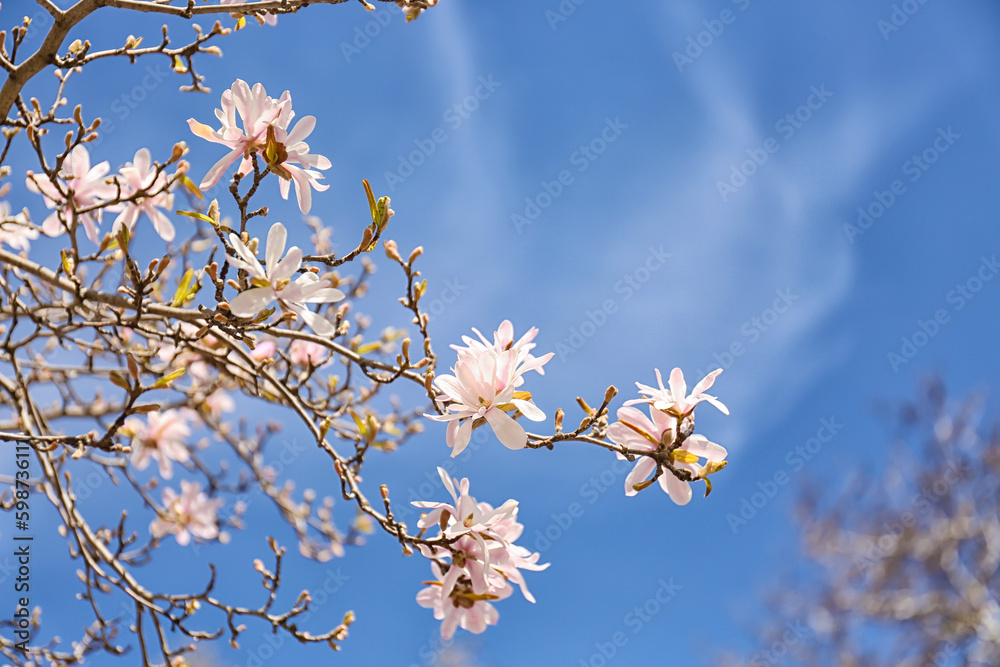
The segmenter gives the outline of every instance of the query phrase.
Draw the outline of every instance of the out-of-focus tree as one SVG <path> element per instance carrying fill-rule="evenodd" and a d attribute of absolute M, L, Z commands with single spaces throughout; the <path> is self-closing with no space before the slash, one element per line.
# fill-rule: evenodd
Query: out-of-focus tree
<path fill-rule="evenodd" d="M 807 564 L 774 583 L 768 602 L 769 611 L 756 640 L 761 649 L 749 656 L 722 655 L 720 663 L 727 666 L 814 665 L 849 667 L 934 667 L 958 665 L 993 667 L 1000 665 L 1000 433 L 997 419 L 987 418 L 982 395 L 951 399 L 939 378 L 923 383 L 915 399 L 892 411 L 894 432 L 889 463 L 882 471 L 875 463 L 885 446 L 873 444 L 873 455 L 864 468 L 839 484 L 811 484 L 803 489 L 795 509 Z"/>

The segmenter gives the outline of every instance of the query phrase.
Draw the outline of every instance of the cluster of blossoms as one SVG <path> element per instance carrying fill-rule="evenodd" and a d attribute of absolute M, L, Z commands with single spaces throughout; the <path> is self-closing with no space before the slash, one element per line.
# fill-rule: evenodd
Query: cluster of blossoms
<path fill-rule="evenodd" d="M 608 439 L 635 452 L 648 453 L 640 458 L 625 480 L 625 494 L 631 497 L 658 480 L 661 487 L 676 504 L 686 505 L 693 495 L 688 481 L 705 480 L 707 488 L 706 496 L 711 489 L 710 475 L 725 467 L 728 453 L 724 447 L 709 441 L 704 436 L 692 433 L 694 424 L 693 413 L 696 405 L 706 400 L 728 416 L 728 409 L 713 396 L 703 393 L 712 386 L 722 369 L 714 371 L 701 380 L 689 395 L 681 369 L 674 367 L 669 379 L 669 388 L 664 387 L 660 371 L 656 369 L 658 388 L 636 383 L 643 398 L 629 400 L 617 412 L 618 421 L 607 428 Z M 637 404 L 648 404 L 649 418 L 632 406 Z M 618 453 L 618 459 L 625 459 L 624 454 Z M 707 461 L 703 464 L 698 463 L 702 459 Z"/>
<path fill-rule="evenodd" d="M 187 546 L 190 542 L 192 535 L 202 540 L 215 540 L 219 535 L 217 513 L 223 504 L 222 498 L 210 499 L 200 488 L 200 484 L 196 482 L 180 481 L 182 491 L 179 495 L 171 488 L 164 488 L 162 494 L 164 510 L 150 525 L 150 531 L 154 538 L 159 539 L 168 534 L 173 534 L 177 543 L 181 546 Z"/>
<path fill-rule="evenodd" d="M 547 568 L 549 564 L 538 564 L 540 555 L 514 543 L 523 532 L 523 525 L 517 522 L 517 501 L 509 500 L 496 509 L 486 503 L 477 502 L 469 493 L 469 479 L 452 479 L 445 470 L 438 468 L 438 472 L 454 503 L 414 501 L 413 505 L 430 511 L 423 514 L 418 522 L 421 533 L 436 525 L 440 532 L 437 539 L 447 542 L 447 547 L 420 545 L 421 554 L 430 559 L 434 580 L 425 582 L 429 586 L 419 592 L 416 599 L 421 606 L 433 610 L 435 618 L 442 621 L 441 633 L 444 640 L 450 640 L 458 626 L 477 634 L 498 622 L 499 614 L 490 601 L 508 598 L 513 592 L 513 584 L 517 584 L 526 599 L 535 602 L 525 583 L 522 570 L 540 571 Z"/>
<path fill-rule="evenodd" d="M 10 203 L 6 201 L 0 201 L 0 244 L 5 244 L 16 250 L 27 252 L 30 248 L 30 241 L 38 239 L 38 232 L 29 226 L 26 217 L 22 212 L 12 216 Z"/>
<path fill-rule="evenodd" d="M 238 317 L 255 317 L 273 301 L 277 300 L 282 309 L 295 313 L 319 335 L 333 335 L 335 327 L 327 318 L 308 309 L 306 304 L 335 302 L 344 298 L 344 294 L 310 272 L 301 273 L 293 282 L 292 276 L 300 270 L 303 252 L 295 245 L 284 254 L 287 232 L 283 224 L 277 222 L 269 231 L 266 248 L 266 268 L 261 265 L 254 252 L 234 233 L 230 235 L 230 241 L 239 257 L 227 256 L 228 263 L 238 269 L 245 271 L 250 276 L 251 288 L 241 292 L 229 302 L 231 312 Z"/>
<path fill-rule="evenodd" d="M 435 378 L 435 386 L 442 392 L 435 401 L 446 414 L 426 416 L 433 420 L 448 422 L 447 445 L 453 449 L 452 457 L 458 456 L 470 442 L 472 430 L 486 423 L 490 425 L 502 444 L 511 449 L 522 449 L 527 443 L 526 432 L 509 413 L 518 413 L 535 422 L 545 420 L 545 414 L 532 403 L 530 392 L 517 390 L 524 382 L 523 374 L 532 370 L 544 375 L 543 366 L 552 358 L 553 352 L 537 358 L 530 353 L 536 344 L 532 342 L 539 330 L 532 328 L 515 343 L 511 321 L 505 320 L 494 334 L 492 344 L 475 328 L 479 341 L 463 335 L 466 347 L 452 345 L 459 356 L 452 370 L 454 375 L 442 375 Z"/>
<path fill-rule="evenodd" d="M 268 96 L 262 84 L 258 83 L 251 88 L 245 81 L 237 79 L 229 91 L 222 92 L 221 109 L 216 109 L 215 115 L 222 125 L 218 131 L 191 118 L 187 121 L 192 132 L 204 139 L 232 149 L 212 167 L 199 185 L 203 190 L 214 186 L 237 159 L 242 159 L 236 173 L 242 176 L 253 170 L 252 156 L 256 155 L 264 160 L 269 169 L 280 177 L 279 187 L 282 198 L 287 199 L 290 183 L 294 183 L 296 196 L 302 213 L 308 213 L 311 207 L 311 188 L 324 192 L 329 186 L 318 182 L 322 175 L 314 169 L 327 169 L 331 167 L 331 160 L 321 155 L 310 154 L 308 144 L 303 140 L 310 135 L 315 126 L 315 116 L 306 116 L 291 127 L 293 116 L 290 93 L 286 90 L 278 100 Z M 238 114 L 242 128 L 237 121 Z"/>
<path fill-rule="evenodd" d="M 172 241 L 175 236 L 175 228 L 162 209 L 171 210 L 174 196 L 169 192 L 170 182 L 164 171 L 153 164 L 149 150 L 143 147 L 135 153 L 133 161 L 125 164 L 114 179 L 106 178 L 111 168 L 107 160 L 92 167 L 89 151 L 81 144 L 72 149 L 65 157 L 56 183 L 27 171 L 26 185 L 29 190 L 43 196 L 46 207 L 53 212 L 42 222 L 42 232 L 51 237 L 59 236 L 79 223 L 92 243 L 99 243 L 99 229 L 104 211 L 119 212 L 112 230 L 114 234 L 123 226 L 133 230 L 140 215 L 144 214 L 149 218 L 158 234 L 166 241 Z"/>

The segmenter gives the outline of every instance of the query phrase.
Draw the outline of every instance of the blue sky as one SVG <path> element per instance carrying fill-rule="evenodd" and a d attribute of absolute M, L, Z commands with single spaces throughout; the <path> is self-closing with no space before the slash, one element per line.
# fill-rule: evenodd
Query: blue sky
<path fill-rule="evenodd" d="M 729 448 L 731 464 L 716 477 L 712 496 L 678 508 L 656 487 L 626 499 L 613 457 L 585 446 L 567 445 L 554 451 L 508 452 L 490 434 L 458 468 L 481 501 L 519 500 L 527 547 L 543 550 L 551 569 L 527 575 L 537 605 L 515 596 L 499 604 L 501 622 L 479 637 L 460 632 L 457 644 L 477 650 L 481 664 L 601 665 L 600 646 L 620 639 L 608 664 L 695 664 L 718 648 L 760 650 L 742 630 L 759 612 L 759 596 L 798 555 L 789 509 L 797 486 L 811 476 L 834 481 L 857 468 L 884 465 L 888 441 L 871 405 L 910 397 L 920 376 L 940 371 L 957 394 L 984 386 L 998 375 L 999 296 L 996 165 L 1000 8 L 986 0 L 816 3 L 735 1 L 479 3 L 444 0 L 410 25 L 392 4 L 368 14 L 358 4 L 310 8 L 269 28 L 254 25 L 219 42 L 225 57 L 201 60 L 210 95 L 181 94 L 160 61 L 94 64 L 67 93 L 114 128 L 92 153 L 119 166 L 143 145 L 162 156 L 176 139 L 189 141 L 194 174 L 206 171 L 222 153 L 188 133 L 187 117 L 211 124 L 220 94 L 237 77 L 264 84 L 272 96 L 290 89 L 297 114 L 318 117 L 309 145 L 334 161 L 311 212 L 335 227 L 334 240 L 344 250 L 357 236 L 366 211 L 360 181 L 367 177 L 396 210 L 389 233 L 405 249 L 422 244 L 429 297 L 441 298 L 432 327 L 443 365 L 451 364 L 446 346 L 474 326 L 486 332 L 508 317 L 519 331 L 537 325 L 539 351 L 558 351 L 544 376 L 529 381 L 538 405 L 549 414 L 562 405 L 575 421 L 574 396 L 598 400 L 609 383 L 631 398 L 633 384 L 678 365 L 689 375 L 725 366 L 715 388 L 732 415 L 701 407 L 698 431 Z M 438 623 L 412 600 L 430 570 L 420 558 L 401 559 L 394 541 L 376 534 L 368 546 L 327 565 L 298 560 L 288 569 L 287 602 L 301 589 L 338 580 L 339 588 L 315 613 L 316 631 L 335 625 L 347 608 L 359 616 L 337 660 L 344 665 L 422 665 L 436 645 Z M 153 574 L 199 585 L 210 560 L 224 566 L 223 589 L 251 600 L 241 588 L 269 528 L 288 545 L 293 537 L 260 505 L 229 547 L 164 550 L 178 559 Z M 373 456 L 365 479 L 386 482 L 400 501 L 447 457 L 443 429 L 433 426 L 393 456 Z M 133 34 L 155 41 L 162 19 L 102 9 L 73 33 L 105 49 Z M 382 326 L 407 322 L 393 302 L 400 280 L 387 264 L 375 278 L 376 298 L 359 306 Z M 288 468 L 301 484 L 333 493 L 329 467 L 309 450 Z M 777 473 L 789 479 L 744 526 L 726 519 Z M 218 665 L 244 665 L 268 654 L 266 635 L 250 631 L 239 652 L 216 648 Z M 74 579 L 53 536 L 49 611 Z M 273 183 L 263 188 L 274 219 L 293 227 L 302 218 L 293 202 L 282 202 Z M 269 664 L 326 661 L 323 651 L 284 643 Z M 41 203 L 17 186 L 9 198 L 41 218 Z M 7 2 L 1 12 L 4 26 L 14 23 L 21 4 Z M 306 434 L 289 422 L 288 442 L 306 442 Z M 121 502 L 107 489 L 97 490 L 94 503 Z M 191 29 L 171 21 L 175 41 Z M 819 435 L 808 458 L 795 452 Z M 10 164 L 30 168 L 23 151 Z M 858 207 L 873 217 L 860 227 Z"/>

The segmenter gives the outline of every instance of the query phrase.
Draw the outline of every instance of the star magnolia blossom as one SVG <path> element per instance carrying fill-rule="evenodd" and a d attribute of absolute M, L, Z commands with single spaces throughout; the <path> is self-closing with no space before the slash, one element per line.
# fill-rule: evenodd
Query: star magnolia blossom
<path fill-rule="evenodd" d="M 552 358 L 553 352 L 538 358 L 529 353 L 536 346 L 531 341 L 538 332 L 533 328 L 515 344 L 513 340 L 513 330 L 509 321 L 505 321 L 494 335 L 494 342 L 490 343 L 474 328 L 481 341 L 463 337 L 468 347 L 454 347 L 458 353 L 458 360 L 452 370 L 454 375 L 442 375 L 435 378 L 435 386 L 443 393 L 435 400 L 446 413 L 442 415 L 424 415 L 433 420 L 449 422 L 446 439 L 448 446 L 453 448 L 452 457 L 458 456 L 470 442 L 472 429 L 488 422 L 503 445 L 511 449 L 522 449 L 527 443 L 526 431 L 507 412 L 518 409 L 528 420 L 541 421 L 545 419 L 544 413 L 535 406 L 529 392 L 515 391 L 523 382 L 523 374 L 531 369 L 541 372 L 541 367 Z"/>
<path fill-rule="evenodd" d="M 164 412 L 153 411 L 147 414 L 145 424 L 141 419 L 134 417 L 127 418 L 121 431 L 132 436 L 131 451 L 131 462 L 138 470 L 144 470 L 152 459 L 157 461 L 160 474 L 164 479 L 170 479 L 172 475 L 172 461 L 183 463 L 189 461 L 190 455 L 184 441 L 192 434 L 188 422 L 180 411 L 171 409 Z"/>
<path fill-rule="evenodd" d="M 434 609 L 435 618 L 442 621 L 441 634 L 449 640 L 458 626 L 479 634 L 489 625 L 495 625 L 500 615 L 488 601 L 510 597 L 514 584 L 520 586 L 523 596 L 531 602 L 536 601 L 528 590 L 521 570 L 543 571 L 549 564 L 538 565 L 539 555 L 513 543 L 523 533 L 523 526 L 516 521 L 517 503 L 511 499 L 496 509 L 486 503 L 478 503 L 469 493 L 469 481 L 453 479 L 442 469 L 438 468 L 439 475 L 453 498 L 454 504 L 414 501 L 415 506 L 433 510 L 422 515 L 418 523 L 422 532 L 435 525 L 439 527 L 440 537 L 453 539 L 450 549 L 422 544 L 418 546 L 422 554 L 430 559 L 435 580 L 426 582 L 430 586 L 418 593 L 417 600 L 421 606 Z M 442 559 L 451 559 L 450 563 L 444 564 Z"/>
<path fill-rule="evenodd" d="M 328 354 L 327 348 L 320 344 L 312 341 L 298 340 L 294 340 L 290 345 L 288 351 L 289 358 L 293 365 L 309 367 L 309 366 L 318 367 L 322 365 Z"/>
<path fill-rule="evenodd" d="M 134 162 L 128 163 L 120 169 L 120 180 L 122 184 L 122 198 L 128 198 L 141 191 L 158 193 L 153 195 L 139 197 L 134 201 L 126 202 L 120 205 L 121 212 L 115 220 L 111 233 L 117 233 L 123 224 L 132 232 L 140 215 L 145 213 L 152 223 L 155 230 L 164 241 L 172 241 L 175 236 L 175 229 L 169 218 L 160 209 L 172 210 L 173 204 L 173 194 L 166 191 L 167 177 L 162 171 L 158 174 L 152 162 L 149 150 L 144 147 L 135 153 Z"/>
<path fill-rule="evenodd" d="M 255 317 L 276 298 L 281 307 L 295 313 L 318 334 L 328 336 L 334 333 L 335 327 L 328 319 L 308 309 L 305 304 L 334 302 L 344 298 L 343 292 L 330 286 L 312 273 L 302 273 L 292 282 L 291 277 L 300 269 L 302 252 L 297 246 L 291 247 L 283 258 L 287 234 L 284 224 L 276 223 L 269 231 L 266 249 L 266 270 L 235 233 L 230 234 L 230 241 L 240 258 L 227 256 L 228 263 L 236 268 L 247 272 L 250 276 L 253 287 L 240 293 L 229 302 L 231 312 L 238 317 Z"/>
<path fill-rule="evenodd" d="M 295 113 L 291 109 L 291 96 L 287 90 L 276 100 L 266 95 L 264 87 L 258 83 L 251 89 L 245 81 L 237 79 L 232 88 L 222 93 L 221 108 L 216 110 L 216 116 L 223 125 L 218 131 L 191 118 L 187 121 L 192 132 L 203 139 L 228 146 L 232 150 L 216 163 L 208 172 L 200 185 L 202 189 L 213 187 L 233 163 L 242 156 L 238 174 L 245 175 L 252 170 L 251 156 L 255 153 L 262 157 L 271 169 L 281 177 L 280 190 L 283 198 L 288 198 L 289 182 L 293 181 L 301 212 L 306 213 L 311 209 L 311 188 L 322 192 L 329 187 L 318 182 L 322 175 L 310 168 L 327 169 L 332 163 L 325 156 L 309 154 L 309 147 L 304 140 L 312 131 L 315 125 L 315 117 L 305 116 L 294 127 L 288 128 Z M 242 121 L 242 129 L 237 125 L 236 114 Z"/>
<path fill-rule="evenodd" d="M 622 407 L 617 410 L 618 421 L 608 427 L 607 436 L 610 441 L 633 450 L 651 452 L 665 450 L 675 443 L 677 417 L 649 406 L 650 418 L 634 407 Z M 727 451 L 722 446 L 708 441 L 704 436 L 694 434 L 687 437 L 681 446 L 672 450 L 669 456 L 672 466 L 689 472 L 695 477 L 709 482 L 707 477 L 725 466 Z M 642 455 L 624 481 L 626 496 L 633 496 L 648 485 L 646 481 L 656 471 L 658 464 L 654 458 Z M 664 469 L 658 479 L 660 486 L 677 505 L 685 505 L 692 499 L 692 491 L 688 482 L 679 479 L 668 469 Z M 697 465 L 699 457 L 707 459 L 707 464 Z M 626 457 L 618 452 L 617 457 L 623 461 Z"/>
<path fill-rule="evenodd" d="M 445 593 L 448 574 L 444 574 L 436 561 L 430 564 L 436 580 L 424 582 L 430 585 L 418 593 L 416 600 L 420 606 L 433 609 L 435 619 L 442 621 L 441 634 L 444 640 L 451 640 L 458 626 L 476 634 L 482 633 L 490 625 L 496 625 L 499 619 L 499 614 L 495 607 L 488 601 L 502 599 L 510 596 L 513 589 L 509 586 L 490 594 L 475 594 L 467 578 L 455 577 L 449 593 Z M 451 566 L 447 573 L 462 573 L 458 567 Z"/>
<path fill-rule="evenodd" d="M 87 236 L 93 243 L 98 243 L 98 226 L 101 222 L 103 209 L 99 208 L 83 213 L 75 213 L 115 197 L 118 189 L 106 182 L 104 177 L 111 170 L 107 160 L 91 168 L 89 152 L 84 145 L 78 145 L 65 157 L 60 174 L 63 191 L 73 190 L 72 200 L 66 199 L 58 187 L 43 175 L 37 176 L 31 171 L 27 172 L 26 186 L 30 191 L 44 195 L 46 208 L 55 210 L 42 222 L 42 232 L 51 237 L 59 236 L 66 231 L 66 225 L 72 225 L 74 219 L 83 226 Z"/>
<path fill-rule="evenodd" d="M 195 482 L 180 481 L 182 492 L 178 495 L 172 488 L 164 488 L 162 495 L 164 510 L 150 525 L 150 531 L 154 538 L 159 539 L 168 534 L 173 534 L 177 543 L 182 547 L 190 543 L 192 535 L 202 540 L 212 540 L 218 537 L 217 512 L 224 502 L 221 498 L 209 499 L 205 493 L 200 491 L 200 484 Z"/>
<path fill-rule="evenodd" d="M 642 403 L 648 403 L 657 409 L 671 412 L 679 416 L 690 414 L 699 402 L 706 401 L 716 407 L 725 415 L 729 415 L 729 409 L 713 396 L 703 393 L 712 386 L 717 376 L 724 371 L 720 368 L 710 373 L 701 380 L 693 389 L 690 395 L 686 395 L 686 384 L 681 369 L 675 367 L 670 374 L 669 383 L 669 389 L 664 387 L 660 371 L 655 369 L 658 385 L 658 389 L 636 382 L 640 394 L 644 394 L 647 398 L 635 399 L 624 402 L 626 406 Z"/>
<path fill-rule="evenodd" d="M 12 216 L 9 202 L 0 200 L 0 244 L 5 244 L 15 250 L 26 251 L 30 250 L 30 240 L 36 240 L 39 235 L 37 231 L 28 226 L 28 222 L 22 212 Z"/>

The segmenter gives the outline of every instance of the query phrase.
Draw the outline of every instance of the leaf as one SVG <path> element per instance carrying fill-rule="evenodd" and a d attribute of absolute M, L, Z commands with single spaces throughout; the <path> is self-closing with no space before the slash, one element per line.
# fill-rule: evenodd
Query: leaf
<path fill-rule="evenodd" d="M 177 214 L 198 219 L 208 223 L 214 227 L 216 224 L 214 220 L 208 216 L 204 214 L 198 212 L 190 211 L 183 211 L 180 210 L 176 211 Z"/>
<path fill-rule="evenodd" d="M 367 436 L 366 428 L 364 423 L 357 415 L 353 410 L 349 410 L 349 413 L 355 422 L 360 434 L 363 436 Z"/>
<path fill-rule="evenodd" d="M 365 189 L 369 205 L 373 223 L 377 224 L 380 220 L 377 216 L 378 211 L 376 201 L 374 197 L 372 189 L 367 179 L 363 179 L 363 185 Z"/>
<path fill-rule="evenodd" d="M 185 303 L 189 292 L 194 275 L 193 269 L 189 268 L 183 275 L 171 303 L 173 306 L 178 307 Z"/>
<path fill-rule="evenodd" d="M 138 367 L 135 361 L 130 354 L 125 353 L 126 359 L 129 371 L 133 378 L 133 379 L 138 380 L 139 376 L 139 372 Z"/>
<path fill-rule="evenodd" d="M 171 382 L 181 376 L 186 372 L 186 368 L 179 368 L 160 378 L 150 387 L 154 389 L 168 387 Z"/>
<path fill-rule="evenodd" d="M 112 371 L 109 375 L 110 381 L 117 386 L 127 391 L 131 391 L 131 386 L 126 378 L 122 375 L 116 371 Z"/>
<path fill-rule="evenodd" d="M 180 178 L 180 182 L 193 194 L 199 199 L 204 199 L 204 196 L 202 192 L 194 183 L 190 178 L 185 175 Z"/>

